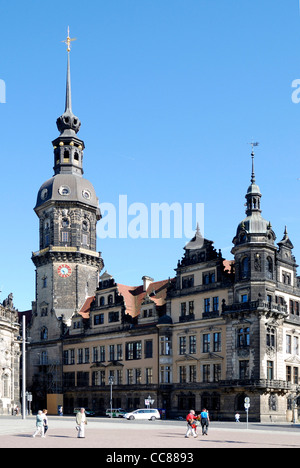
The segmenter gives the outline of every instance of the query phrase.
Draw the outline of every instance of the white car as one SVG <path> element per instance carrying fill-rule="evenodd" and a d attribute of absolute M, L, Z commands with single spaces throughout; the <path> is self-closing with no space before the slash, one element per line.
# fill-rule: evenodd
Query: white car
<path fill-rule="evenodd" d="M 123 417 L 129 420 L 136 420 L 134 419 L 141 420 L 151 420 L 153 421 L 161 418 L 159 411 L 156 409 L 139 409 L 132 412 L 126 413 Z"/>

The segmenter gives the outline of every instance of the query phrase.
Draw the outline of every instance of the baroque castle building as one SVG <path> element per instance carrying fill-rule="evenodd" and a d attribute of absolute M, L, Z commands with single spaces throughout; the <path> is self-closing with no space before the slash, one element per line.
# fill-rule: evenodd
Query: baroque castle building
<path fill-rule="evenodd" d="M 261 191 L 256 183 L 253 152 L 251 181 L 246 194 L 246 216 L 234 231 L 232 261 L 226 260 L 210 240 L 203 238 L 198 228 L 193 238 L 184 248 L 184 254 L 177 264 L 174 277 L 158 281 L 144 275 L 141 286 L 134 287 L 118 284 L 115 277 L 106 272 L 100 275 L 104 265 L 96 246 L 96 225 L 101 218 L 98 199 L 91 183 L 83 177 L 83 158 L 84 142 L 77 137 L 81 121 L 73 114 L 71 102 L 70 60 L 68 55 L 65 113 L 56 121 L 60 136 L 54 140 L 54 175 L 42 185 L 38 193 L 35 211 L 39 219 L 40 247 L 32 256 L 36 271 L 36 297 L 28 327 L 31 342 L 28 348 L 28 389 L 33 395 L 33 408 L 39 409 L 47 404 L 47 395 L 60 395 L 65 412 L 71 414 L 76 407 L 85 406 L 102 415 L 110 406 L 110 390 L 113 385 L 113 406 L 134 409 L 145 406 L 145 401 L 150 395 L 155 407 L 165 410 L 168 417 L 183 415 L 192 407 L 199 411 L 205 405 L 214 419 L 231 419 L 235 411 L 243 411 L 245 396 L 250 398 L 250 418 L 259 421 L 284 421 L 290 417 L 299 393 L 300 285 L 292 243 L 285 228 L 282 240 L 276 244 L 276 236 L 269 221 L 262 217 Z"/>
<path fill-rule="evenodd" d="M 20 330 L 18 313 L 13 304 L 13 296 L 11 293 L 0 306 L 0 415 L 11 415 L 13 411 L 17 406 L 20 407 L 20 338 Z"/>

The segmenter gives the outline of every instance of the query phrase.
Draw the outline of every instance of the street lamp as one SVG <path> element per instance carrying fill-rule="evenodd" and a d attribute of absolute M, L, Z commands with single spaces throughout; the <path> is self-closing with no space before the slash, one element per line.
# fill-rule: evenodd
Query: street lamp
<path fill-rule="evenodd" d="M 109 376 L 110 393 L 110 403 L 111 415 L 111 419 L 112 417 L 112 387 L 114 383 L 114 378 L 113 376 Z"/>
<path fill-rule="evenodd" d="M 154 399 L 151 399 L 151 396 L 149 395 L 146 401 L 147 408 L 151 409 L 151 405 L 154 403 Z"/>
<path fill-rule="evenodd" d="M 22 319 L 22 419 L 26 419 L 26 318 L 25 314 L 23 314 Z"/>

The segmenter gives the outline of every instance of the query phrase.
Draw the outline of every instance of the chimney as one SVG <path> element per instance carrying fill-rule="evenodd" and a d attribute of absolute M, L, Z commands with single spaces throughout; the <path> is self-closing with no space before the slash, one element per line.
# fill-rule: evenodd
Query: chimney
<path fill-rule="evenodd" d="M 148 276 L 144 276 L 142 277 L 143 283 L 143 292 L 146 292 L 149 286 L 154 280 L 154 279 Z"/>

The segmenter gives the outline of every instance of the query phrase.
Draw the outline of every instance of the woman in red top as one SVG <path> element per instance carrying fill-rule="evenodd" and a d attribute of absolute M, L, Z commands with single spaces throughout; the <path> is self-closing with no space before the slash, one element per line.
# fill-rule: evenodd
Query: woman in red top
<path fill-rule="evenodd" d="M 190 410 L 190 413 L 188 414 L 186 418 L 187 424 L 187 431 L 185 436 L 187 439 L 190 435 L 190 433 L 191 433 L 193 437 L 197 437 L 195 430 L 194 426 L 195 428 L 194 420 L 198 418 L 195 416 L 195 412 L 194 410 Z"/>

